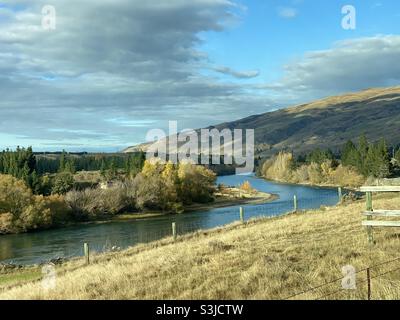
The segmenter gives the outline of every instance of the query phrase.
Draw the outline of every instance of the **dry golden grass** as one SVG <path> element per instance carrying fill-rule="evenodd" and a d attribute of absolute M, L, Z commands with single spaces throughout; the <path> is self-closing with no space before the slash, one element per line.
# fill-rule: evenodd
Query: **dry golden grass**
<path fill-rule="evenodd" d="M 351 103 L 355 102 L 364 101 L 375 98 L 379 97 L 383 100 L 388 100 L 392 99 L 387 95 L 394 95 L 400 93 L 400 86 L 395 87 L 379 88 L 372 88 L 357 92 L 351 92 L 336 96 L 329 97 L 312 102 L 304 105 L 296 106 L 287 109 L 287 112 L 291 113 L 313 109 L 323 109 L 329 106 L 334 104 Z"/>
<path fill-rule="evenodd" d="M 358 270 L 400 257 L 400 231 L 396 229 L 376 229 L 375 236 L 377 244 L 369 247 L 365 230 L 361 225 L 364 202 L 358 202 L 285 216 L 280 218 L 255 220 L 243 225 L 237 224 L 207 232 L 201 232 L 179 238 L 175 244 L 170 238 L 147 245 L 142 245 L 122 252 L 96 256 L 91 266 L 82 266 L 82 260 L 69 263 L 68 268 L 59 273 L 56 289 L 49 291 L 42 290 L 40 282 L 34 282 L 0 291 L 0 299 L 284 299 L 294 294 L 342 277 L 342 266 L 352 265 Z M 400 299 L 400 271 L 395 271 L 372 280 L 372 299 Z M 366 299 L 365 270 L 358 274 L 357 290 L 340 292 L 327 297 L 331 299 Z M 341 280 L 314 291 L 297 296 L 292 299 L 316 299 L 341 289 Z M 400 196 L 388 194 L 377 197 L 373 201 L 376 207 L 389 209 L 400 208 Z M 400 267 L 400 261 L 372 268 L 372 277 Z"/>

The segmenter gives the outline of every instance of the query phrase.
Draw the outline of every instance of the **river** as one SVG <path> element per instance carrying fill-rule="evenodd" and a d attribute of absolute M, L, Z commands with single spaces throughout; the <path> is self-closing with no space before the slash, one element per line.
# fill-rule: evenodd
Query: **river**
<path fill-rule="evenodd" d="M 12 263 L 24 265 L 44 262 L 57 257 L 68 258 L 83 255 L 83 243 L 88 242 L 92 251 L 103 252 L 115 247 L 123 249 L 136 244 L 149 242 L 171 235 L 171 222 L 176 222 L 178 235 L 201 229 L 208 229 L 228 224 L 239 219 L 239 206 L 232 206 L 176 215 L 168 215 L 139 220 L 93 224 L 82 224 L 65 228 L 22 234 L 0 236 L 0 262 Z M 322 188 L 275 183 L 251 176 L 224 176 L 218 178 L 218 182 L 231 186 L 237 186 L 247 180 L 255 189 L 279 195 L 279 199 L 265 204 L 253 205 L 244 205 L 246 220 L 257 216 L 276 216 L 293 210 L 293 195 L 297 196 L 299 209 L 307 209 L 318 208 L 322 205 L 335 205 L 338 201 L 338 195 L 337 190 L 330 188 Z"/>

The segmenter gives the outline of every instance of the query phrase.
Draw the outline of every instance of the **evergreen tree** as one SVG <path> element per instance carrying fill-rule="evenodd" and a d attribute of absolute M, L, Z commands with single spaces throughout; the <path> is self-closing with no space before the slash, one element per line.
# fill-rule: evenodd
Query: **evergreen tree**
<path fill-rule="evenodd" d="M 51 194 L 52 188 L 52 182 L 49 176 L 47 175 L 45 175 L 40 178 L 40 190 L 39 194 L 45 195 L 47 196 Z"/>
<path fill-rule="evenodd" d="M 37 174 L 34 170 L 30 176 L 29 181 L 29 186 L 35 195 L 36 194 L 41 194 L 42 188 L 40 177 Z"/>
<path fill-rule="evenodd" d="M 24 160 L 27 165 L 29 169 L 29 173 L 33 173 L 34 170 L 35 172 L 37 161 L 36 163 L 36 158 L 33 153 L 32 147 L 28 147 L 25 154 L 25 158 Z"/>
<path fill-rule="evenodd" d="M 114 157 L 112 158 L 109 164 L 108 169 L 106 175 L 106 176 L 108 180 L 112 180 L 116 179 L 117 175 L 117 170 Z"/>
<path fill-rule="evenodd" d="M 65 172 L 58 173 L 54 181 L 54 184 L 52 189 L 52 193 L 55 194 L 65 194 L 74 188 L 74 179 L 72 174 L 68 172 L 64 171 Z"/>
<path fill-rule="evenodd" d="M 75 174 L 76 173 L 76 169 L 74 160 L 75 159 L 71 158 L 67 160 L 65 166 L 65 170 L 63 170 L 72 174 Z"/>
<path fill-rule="evenodd" d="M 104 160 L 104 159 L 101 160 L 101 164 L 100 173 L 101 177 L 105 179 L 106 177 L 106 164 Z"/>
<path fill-rule="evenodd" d="M 330 149 L 326 150 L 322 150 L 318 148 L 316 149 L 306 156 L 306 162 L 309 164 L 314 163 L 321 164 L 326 161 L 329 160 L 334 161 L 335 159 L 333 152 Z"/>
<path fill-rule="evenodd" d="M 377 144 L 375 148 L 376 157 L 376 161 L 374 165 L 375 173 L 374 171 L 374 176 L 380 178 L 384 178 L 389 176 L 391 171 L 390 158 L 387 145 L 385 140 L 382 138 Z"/>
<path fill-rule="evenodd" d="M 359 170 L 364 176 L 368 176 L 369 172 L 368 166 L 366 162 L 367 162 L 368 153 L 369 149 L 369 143 L 364 133 L 360 138 L 359 141 L 358 150 L 360 157 L 360 161 Z"/>
<path fill-rule="evenodd" d="M 8 149 L 4 150 L 0 155 L 0 173 L 8 174 L 22 180 L 29 186 L 30 182 L 31 176 L 36 169 L 36 159 L 34 155 L 31 147 L 26 149 L 17 147 L 15 151 L 12 151 Z"/>
<path fill-rule="evenodd" d="M 137 174 L 141 172 L 144 165 L 144 163 L 146 159 L 145 153 L 144 152 L 140 152 L 133 155 L 129 155 L 128 162 L 128 167 L 129 165 L 128 171 L 129 171 L 128 175 L 130 178 L 134 178 Z"/>
<path fill-rule="evenodd" d="M 385 140 L 381 139 L 378 143 L 369 145 L 367 156 L 365 160 L 364 167 L 365 175 L 374 177 L 379 178 L 384 178 L 390 176 L 390 159 L 387 146 Z"/>
<path fill-rule="evenodd" d="M 19 171 L 18 178 L 23 180 L 23 182 L 24 180 L 29 187 L 30 184 L 30 170 L 27 164 L 26 162 L 21 170 Z"/>
<path fill-rule="evenodd" d="M 131 156 L 128 156 L 128 157 L 125 162 L 124 171 L 126 177 L 130 178 L 131 176 Z"/>
<path fill-rule="evenodd" d="M 400 149 L 398 149 L 395 153 L 394 158 L 397 164 L 400 165 Z"/>
<path fill-rule="evenodd" d="M 345 145 L 343 148 L 341 155 L 341 161 L 344 166 L 351 166 L 355 168 L 361 173 L 362 171 L 362 165 L 361 156 L 359 151 L 355 145 L 350 139 Z"/>
<path fill-rule="evenodd" d="M 58 172 L 60 172 L 60 173 L 65 171 L 66 167 L 66 153 L 64 149 L 60 157 L 59 162 L 59 167 Z"/>

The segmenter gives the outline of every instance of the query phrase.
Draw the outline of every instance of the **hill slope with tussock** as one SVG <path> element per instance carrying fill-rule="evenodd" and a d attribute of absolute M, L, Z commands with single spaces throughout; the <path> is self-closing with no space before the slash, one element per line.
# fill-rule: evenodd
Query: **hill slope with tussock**
<path fill-rule="evenodd" d="M 384 262 L 399 258 L 400 229 L 377 229 L 375 233 L 376 244 L 373 248 L 368 245 L 365 229 L 361 225 L 364 201 L 334 207 L 294 214 L 272 219 L 261 219 L 242 224 L 235 224 L 228 227 L 181 237 L 174 243 L 172 239 L 167 239 L 147 245 L 142 245 L 122 252 L 97 256 L 89 266 L 84 266 L 82 260 L 74 261 L 59 270 L 56 289 L 45 292 L 39 281 L 0 290 L 0 299 L 283 299 L 298 293 L 342 277 L 342 266 L 351 265 L 360 270 L 377 264 L 372 270 L 372 299 L 400 299 L 400 271 L 384 273 L 400 267 L 400 260 L 380 265 Z M 314 299 L 329 295 L 329 299 L 365 299 L 367 293 L 364 270 L 357 274 L 357 290 L 341 291 L 341 280 L 310 292 L 291 298 L 296 299 Z M 385 195 L 374 199 L 374 205 L 380 208 L 395 209 L 400 207 L 399 196 Z"/>
<path fill-rule="evenodd" d="M 369 140 L 374 141 L 384 137 L 390 145 L 397 145 L 400 140 L 400 87 L 390 87 L 388 88 L 377 88 L 331 97 L 292 107 L 249 117 L 237 121 L 222 123 L 214 127 L 220 130 L 227 128 L 232 129 L 255 129 L 256 155 L 270 156 L 284 149 L 292 150 L 299 154 L 318 148 L 331 148 L 335 150 L 342 146 L 346 141 L 359 138 L 364 132 Z M 124 152 L 131 152 L 139 149 L 145 151 L 149 144 L 143 144 L 136 147 L 127 148 Z"/>

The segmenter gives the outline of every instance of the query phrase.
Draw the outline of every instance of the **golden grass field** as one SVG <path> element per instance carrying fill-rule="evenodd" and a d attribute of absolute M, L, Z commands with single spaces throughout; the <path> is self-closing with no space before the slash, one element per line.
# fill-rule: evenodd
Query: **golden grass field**
<path fill-rule="evenodd" d="M 279 218 L 253 220 L 244 224 L 237 223 L 226 227 L 179 237 L 175 244 L 171 238 L 145 245 L 140 245 L 125 251 L 95 256 L 89 266 L 84 265 L 83 259 L 77 259 L 59 267 L 56 288 L 52 290 L 43 289 L 40 281 L 25 280 L 23 285 L 16 281 L 1 285 L 0 277 L 0 299 L 284 299 L 298 293 L 342 277 L 342 266 L 352 265 L 358 270 L 400 257 L 400 229 L 374 229 L 376 244 L 369 247 L 365 230 L 361 225 L 362 218 L 361 211 L 365 208 L 364 200 L 333 207 L 287 215 Z M 400 268 L 400 259 L 371 269 L 372 283 L 372 299 L 400 299 L 400 270 L 394 271 L 376 278 L 380 274 Z M 362 271 L 357 276 L 357 290 L 341 290 L 341 280 L 307 293 L 290 298 L 293 299 L 367 299 L 366 272 Z M 400 209 L 400 195 L 387 194 L 374 197 L 374 207 L 382 209 Z"/>

